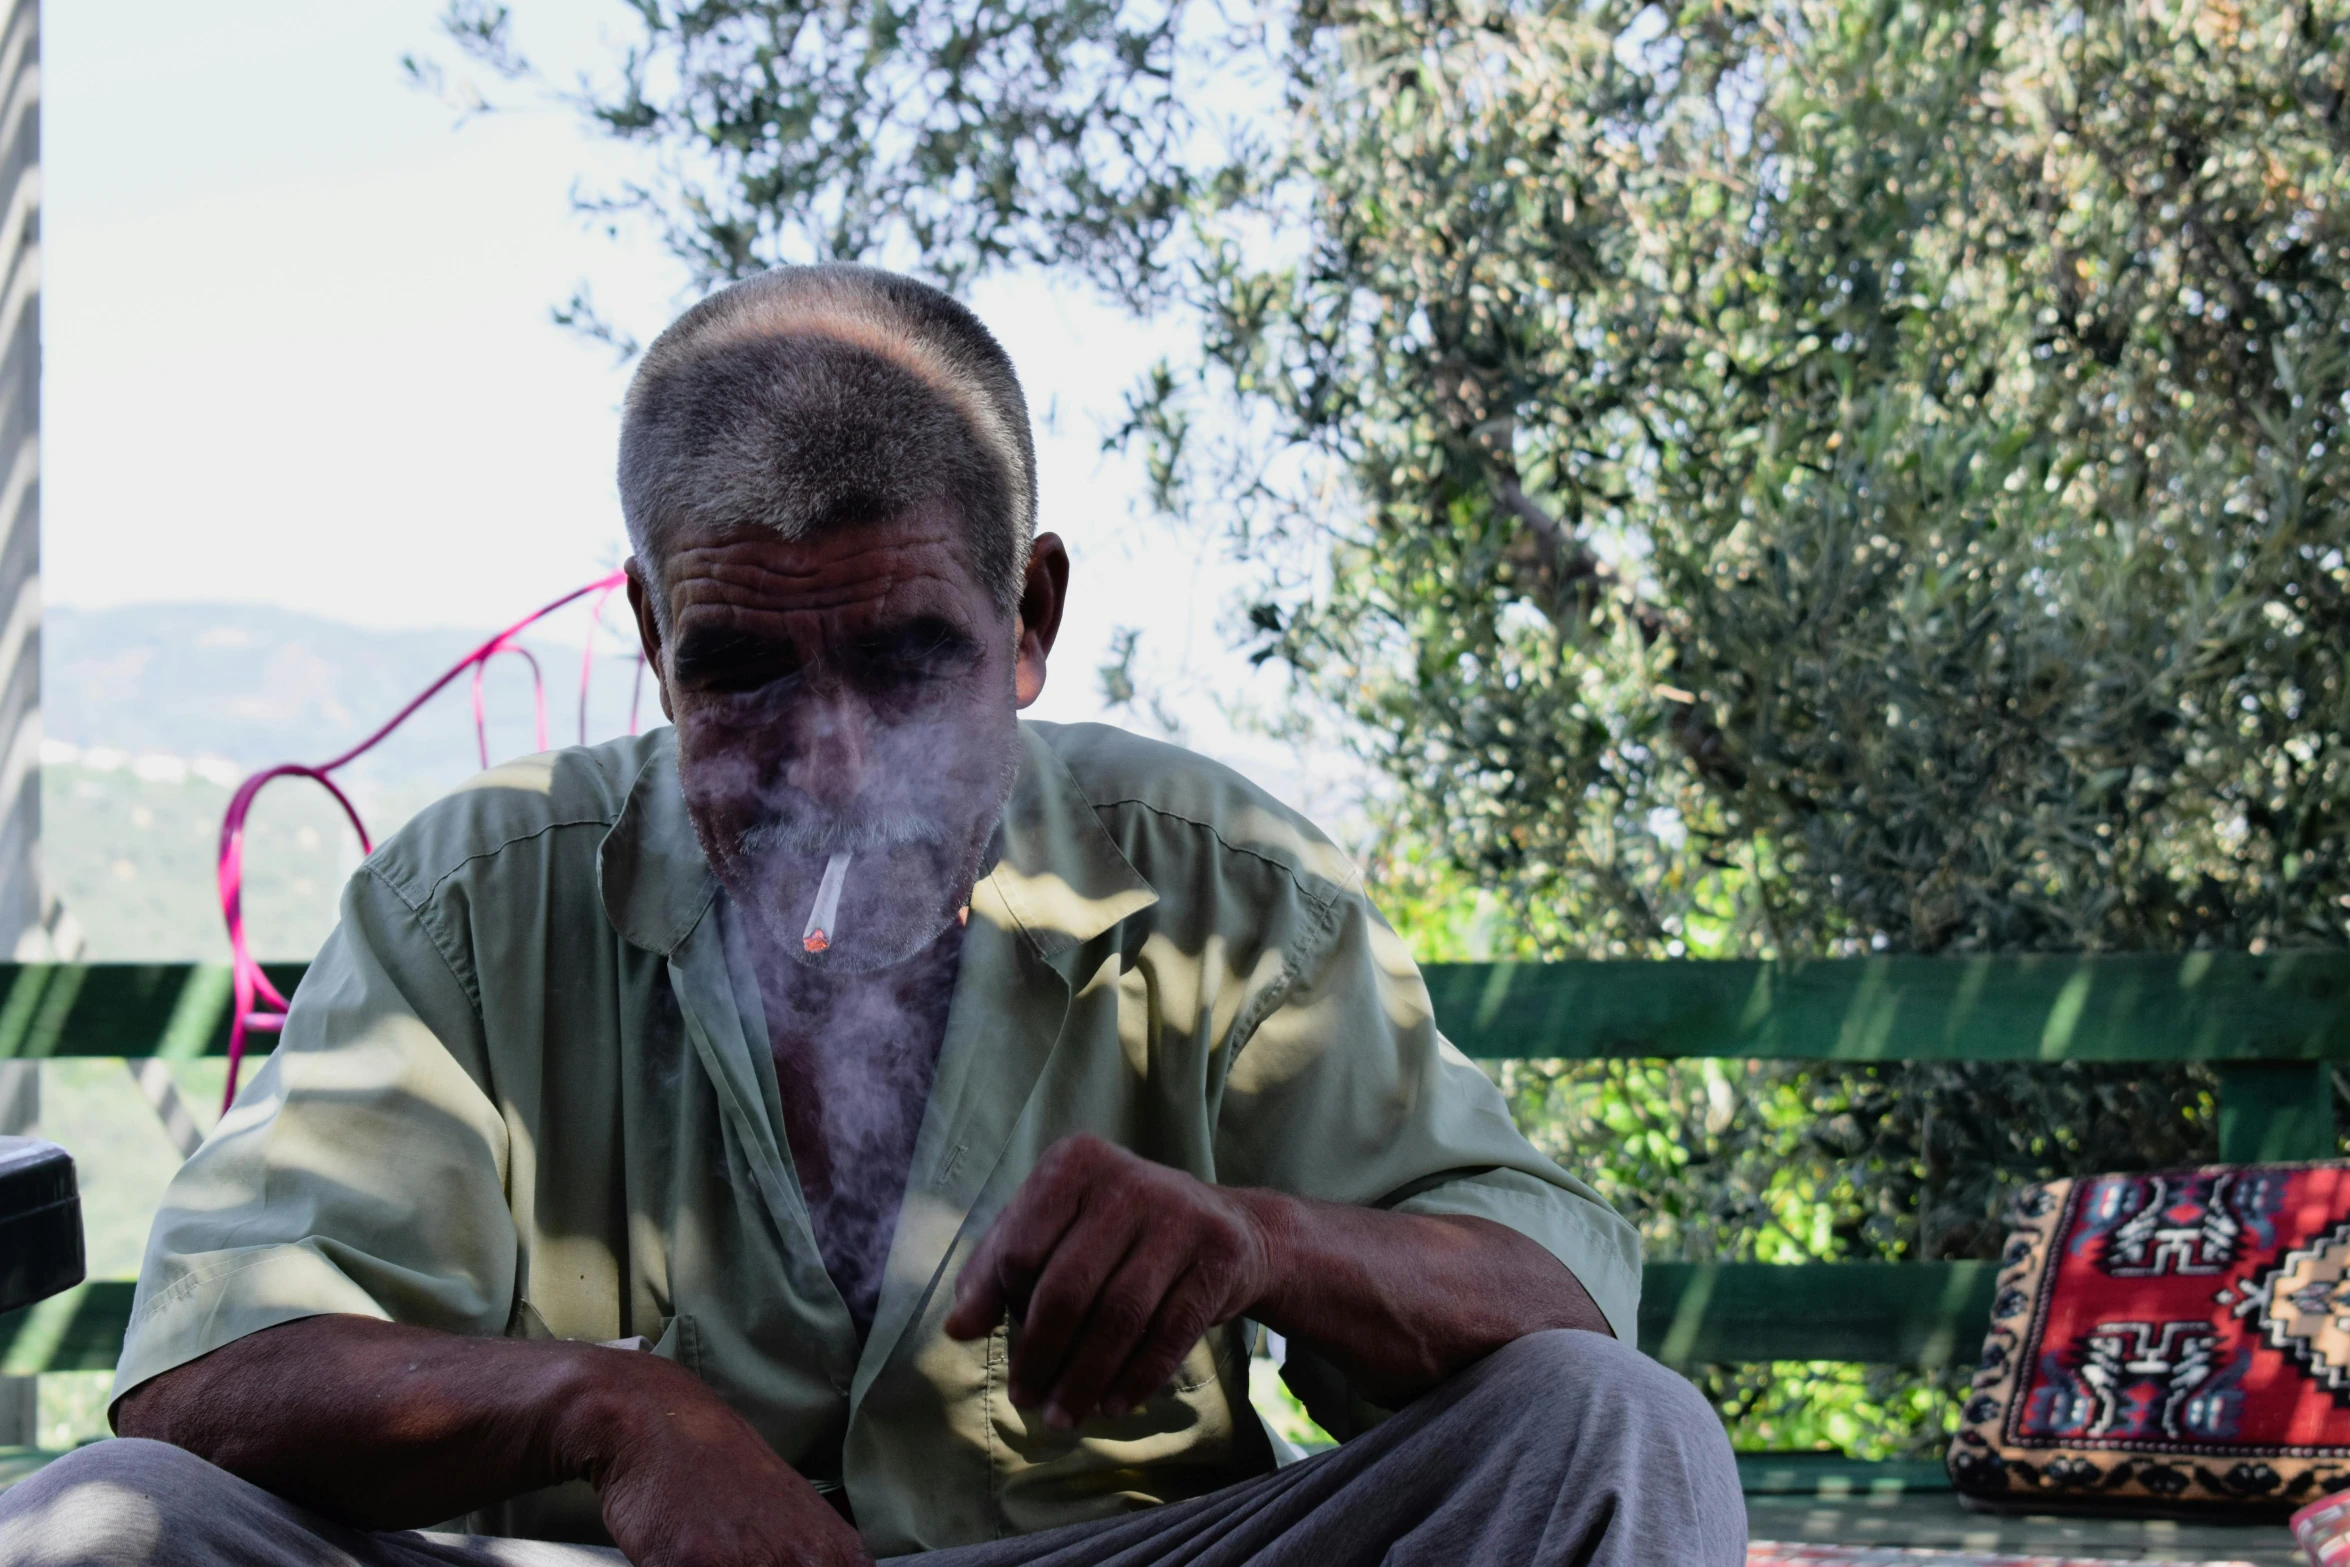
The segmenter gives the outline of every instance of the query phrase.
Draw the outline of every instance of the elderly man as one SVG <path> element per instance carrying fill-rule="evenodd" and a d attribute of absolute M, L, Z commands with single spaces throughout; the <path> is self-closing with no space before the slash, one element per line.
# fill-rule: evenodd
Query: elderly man
<path fill-rule="evenodd" d="M 1624 1221 L 1517 1135 L 1495 1090 L 1436 1034 L 1419 977 L 1342 856 L 1306 823 L 1226 769 L 1104 728 L 1020 723 L 1042 688 L 1069 576 L 1061 542 L 1034 532 L 1034 458 L 1021 388 L 996 341 L 948 297 L 888 273 L 836 267 L 775 271 L 691 309 L 649 351 L 626 399 L 619 470 L 634 608 L 672 729 L 501 767 L 422 815 L 361 867 L 270 1061 L 175 1182 L 156 1224 L 116 1387 L 117 1441 L 65 1457 L 0 1501 L 0 1563 L 284 1567 L 629 1560 L 643 1567 L 799 1567 L 927 1551 L 939 1565 L 1735 1564 L 1744 1518 L 1723 1432 L 1689 1386 L 1633 1351 L 1638 1248 Z M 1249 1404 L 1249 1347 L 1261 1327 L 1283 1337 L 1288 1379 L 1343 1445 L 1284 1467 Z"/>

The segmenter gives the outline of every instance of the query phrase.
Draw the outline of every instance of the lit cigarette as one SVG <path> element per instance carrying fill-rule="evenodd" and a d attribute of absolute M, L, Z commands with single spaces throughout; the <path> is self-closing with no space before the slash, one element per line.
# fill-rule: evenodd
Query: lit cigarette
<path fill-rule="evenodd" d="M 803 949 L 811 954 L 826 951 L 836 926 L 839 903 L 852 854 L 844 851 L 833 855 L 825 868 L 803 936 Z"/>

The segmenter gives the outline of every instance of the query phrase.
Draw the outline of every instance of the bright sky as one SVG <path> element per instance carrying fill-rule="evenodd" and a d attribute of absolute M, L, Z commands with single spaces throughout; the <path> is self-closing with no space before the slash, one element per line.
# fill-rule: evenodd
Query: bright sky
<path fill-rule="evenodd" d="M 609 311 L 647 336 L 677 306 L 683 273 L 645 243 L 631 250 L 583 227 L 567 203 L 574 180 L 607 177 L 619 154 L 558 111 L 497 115 L 458 126 L 450 109 L 406 85 L 399 56 L 435 48 L 437 0 L 76 0 L 44 7 L 44 575 L 50 603 L 82 607 L 165 601 L 266 602 L 379 626 L 501 624 L 616 563 L 624 551 L 610 467 L 624 369 L 549 321 L 549 308 L 585 279 Z M 1039 417 L 1042 524 L 1069 539 L 1077 566 L 1070 619 L 1040 717 L 1093 717 L 1099 708 L 1095 672 L 1119 623 L 1145 628 L 1144 654 L 1171 687 L 1195 743 L 1266 773 L 1289 760 L 1229 732 L 1204 694 L 1247 677 L 1213 632 L 1230 571 L 1205 543 L 1135 519 L 1133 470 L 1099 455 L 1100 431 L 1156 348 L 1149 333 L 1066 287 L 1016 279 L 984 286 L 972 301 L 1013 354 Z M 523 45 L 554 60 L 604 58 L 597 36 L 619 18 L 611 0 L 518 6 Z"/>

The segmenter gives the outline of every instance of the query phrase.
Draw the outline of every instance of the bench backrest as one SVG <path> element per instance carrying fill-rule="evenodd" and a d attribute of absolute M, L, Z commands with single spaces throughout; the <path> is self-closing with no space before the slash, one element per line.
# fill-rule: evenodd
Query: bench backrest
<path fill-rule="evenodd" d="M 2220 1157 L 2229 1162 L 2323 1158 L 2336 1152 L 2331 1063 L 2350 1060 L 2350 952 L 1856 959 L 1801 962 L 1696 961 L 1429 965 L 1426 974 L 1440 1025 L 1465 1054 L 1479 1058 L 1715 1058 L 1831 1061 L 2208 1062 L 2218 1071 Z M 1660 1264 L 1647 1267 L 1640 1322 L 1641 1347 L 1670 1364 L 1780 1360 L 1862 1361 L 1933 1367 L 1972 1357 L 1987 1323 L 1993 1267 L 1986 1263 Z M 178 964 L 0 965 L 0 1060 L 77 1056 L 186 1059 L 225 1052 L 231 991 L 226 967 Z M 0 1320 L 0 1376 L 113 1367 L 128 1316 L 131 1285 L 98 1280 Z M 269 965 L 272 980 L 289 995 L 304 965 Z"/>

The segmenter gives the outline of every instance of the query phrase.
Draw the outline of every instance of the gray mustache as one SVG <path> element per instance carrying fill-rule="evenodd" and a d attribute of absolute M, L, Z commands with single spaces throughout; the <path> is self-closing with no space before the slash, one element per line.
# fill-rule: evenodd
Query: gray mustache
<path fill-rule="evenodd" d="M 944 830 L 931 818 L 911 811 L 888 811 L 851 820 L 760 822 L 743 830 L 736 838 L 737 852 L 748 858 L 779 850 L 814 856 L 845 852 L 857 854 L 910 845 L 937 845 L 945 843 Z"/>

